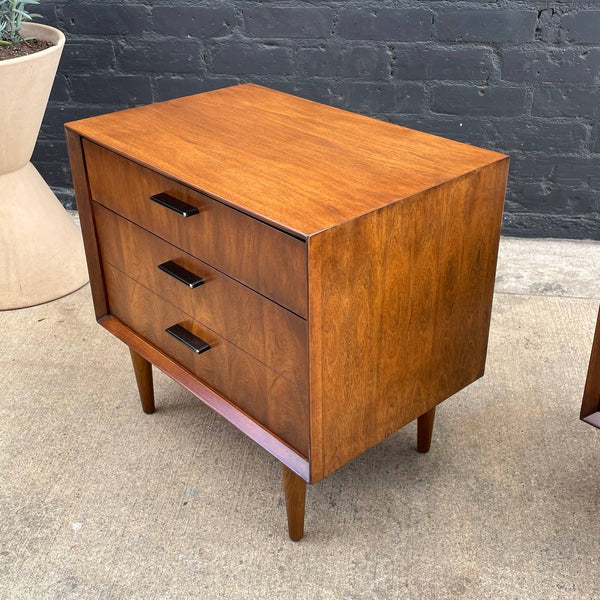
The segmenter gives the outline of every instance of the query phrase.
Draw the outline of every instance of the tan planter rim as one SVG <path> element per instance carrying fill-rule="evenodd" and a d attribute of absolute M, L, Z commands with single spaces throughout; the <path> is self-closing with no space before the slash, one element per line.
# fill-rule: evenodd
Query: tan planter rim
<path fill-rule="evenodd" d="M 65 43 L 65 36 L 61 31 L 53 27 L 36 23 L 26 23 L 21 27 L 21 32 L 26 35 L 31 35 L 43 41 L 52 42 L 54 45 L 44 50 L 25 56 L 8 59 L 0 62 L 0 69 L 5 64 L 13 65 L 19 63 L 23 63 L 35 60 L 52 53 L 61 50 Z"/>

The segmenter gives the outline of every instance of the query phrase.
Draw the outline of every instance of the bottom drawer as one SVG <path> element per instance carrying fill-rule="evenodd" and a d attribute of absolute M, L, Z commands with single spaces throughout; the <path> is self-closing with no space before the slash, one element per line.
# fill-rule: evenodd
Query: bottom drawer
<path fill-rule="evenodd" d="M 308 401 L 306 393 L 300 388 L 215 333 L 125 274 L 105 263 L 104 270 L 110 313 L 193 373 L 201 380 L 302 454 L 308 457 Z M 165 331 L 175 325 L 179 325 L 210 345 L 210 349 L 199 354 Z"/>

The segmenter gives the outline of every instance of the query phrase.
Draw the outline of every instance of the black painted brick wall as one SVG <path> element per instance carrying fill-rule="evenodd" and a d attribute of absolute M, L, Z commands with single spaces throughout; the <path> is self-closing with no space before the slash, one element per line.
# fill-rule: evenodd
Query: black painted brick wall
<path fill-rule="evenodd" d="M 74 206 L 62 127 L 65 121 L 243 82 L 252 81 L 400 124 L 509 153 L 512 161 L 504 227 L 505 234 L 600 239 L 600 2 L 508 0 L 389 0 L 377 2 L 367 0 L 257 1 L 130 0 L 115 3 L 60 1 L 42 3 L 45 22 L 66 31 L 67 43 L 33 161 L 69 208 Z"/>

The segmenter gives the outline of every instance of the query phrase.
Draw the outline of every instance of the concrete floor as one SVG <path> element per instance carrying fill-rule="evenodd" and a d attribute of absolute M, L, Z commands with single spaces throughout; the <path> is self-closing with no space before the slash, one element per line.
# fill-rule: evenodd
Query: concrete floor
<path fill-rule="evenodd" d="M 126 348 L 93 322 L 89 286 L 56 302 L 24 310 L 0 313 L 0 599 L 229 599 L 264 598 L 319 599 L 600 599 L 600 473 L 598 466 L 600 431 L 577 420 L 600 296 L 600 243 L 503 239 L 486 376 L 439 407 L 431 453 L 421 456 L 414 451 L 416 428 L 412 423 L 308 491 L 305 540 L 296 544 L 287 539 L 279 466 L 269 455 L 163 375 L 156 374 L 157 414 L 148 417 L 141 412 Z"/>

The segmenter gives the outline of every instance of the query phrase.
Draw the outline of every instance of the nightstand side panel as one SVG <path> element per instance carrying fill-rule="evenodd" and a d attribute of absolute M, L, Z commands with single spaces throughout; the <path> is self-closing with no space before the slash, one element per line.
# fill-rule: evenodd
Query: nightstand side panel
<path fill-rule="evenodd" d="M 108 313 L 108 307 L 100 257 L 100 252 L 95 230 L 94 218 L 91 205 L 91 195 L 83 150 L 83 139 L 77 134 L 66 127 L 65 132 L 71 170 L 81 227 L 87 265 L 90 278 L 90 283 L 96 319 L 100 319 Z"/>
<path fill-rule="evenodd" d="M 503 159 L 456 179 L 309 238 L 309 316 L 311 440 L 311 481 L 317 481 L 483 375 L 485 362 L 497 255 L 509 159 Z"/>

